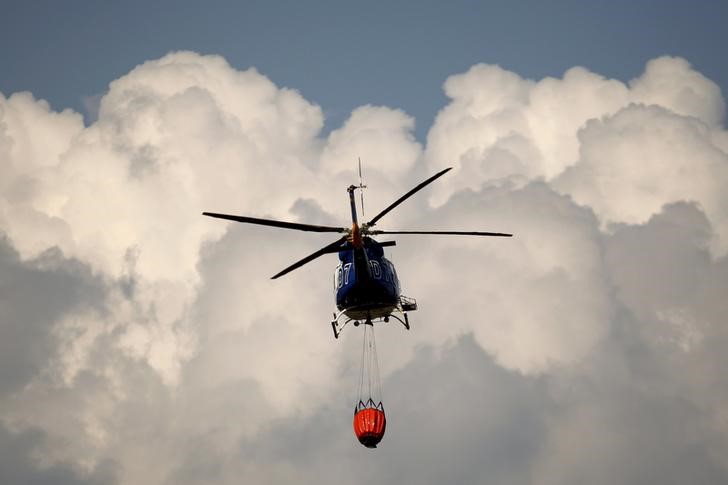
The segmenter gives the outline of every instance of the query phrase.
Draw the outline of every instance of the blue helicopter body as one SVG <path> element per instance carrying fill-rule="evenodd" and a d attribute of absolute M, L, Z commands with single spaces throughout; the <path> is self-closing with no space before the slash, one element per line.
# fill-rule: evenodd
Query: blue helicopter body
<path fill-rule="evenodd" d="M 339 264 L 334 271 L 334 287 L 336 295 L 336 306 L 341 311 L 345 311 L 346 315 L 354 319 L 378 318 L 389 314 L 397 307 L 400 297 L 400 286 L 394 266 L 385 256 L 382 245 L 376 241 L 367 237 L 364 241 L 364 247 L 360 249 L 343 250 L 339 252 Z"/>

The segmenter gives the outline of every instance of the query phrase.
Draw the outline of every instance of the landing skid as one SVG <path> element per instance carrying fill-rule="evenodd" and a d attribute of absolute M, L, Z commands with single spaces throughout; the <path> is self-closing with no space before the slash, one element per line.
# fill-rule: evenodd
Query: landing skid
<path fill-rule="evenodd" d="M 335 337 L 337 339 L 347 324 L 351 322 L 356 327 L 362 324 L 373 326 L 374 323 L 382 322 L 387 323 L 393 318 L 401 323 L 408 330 L 410 330 L 410 326 L 407 312 L 417 310 L 417 306 L 416 301 L 412 298 L 401 296 L 397 306 L 389 313 L 383 316 L 379 316 L 373 317 L 368 311 L 365 318 L 351 318 L 345 315 L 354 309 L 348 308 L 333 314 L 334 318 L 331 322 L 332 329 Z M 339 321 L 343 316 L 345 319 L 343 323 Z"/>

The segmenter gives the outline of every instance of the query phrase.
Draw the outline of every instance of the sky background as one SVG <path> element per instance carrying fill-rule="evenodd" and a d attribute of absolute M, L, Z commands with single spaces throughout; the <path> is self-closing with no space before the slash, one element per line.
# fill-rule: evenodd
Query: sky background
<path fill-rule="evenodd" d="M 608 77 L 627 81 L 639 75 L 647 59 L 667 54 L 687 58 L 696 69 L 725 89 L 728 85 L 728 67 L 720 60 L 720 46 L 726 42 L 725 21 L 728 16 L 728 3 L 720 1 L 686 2 L 680 0 L 593 2 L 567 1 L 543 2 L 475 1 L 456 0 L 444 6 L 439 1 L 403 2 L 271 1 L 267 2 L 212 1 L 203 7 L 195 2 L 145 2 L 133 0 L 122 4 L 72 1 L 62 3 L 42 0 L 31 3 L 4 1 L 0 35 L 0 56 L 4 64 L 0 76 L 0 92 L 27 91 L 49 101 L 55 110 L 72 108 L 89 116 L 84 99 L 105 93 L 109 83 L 142 62 L 179 49 L 224 56 L 232 66 L 243 70 L 253 66 L 280 86 L 292 87 L 323 108 L 328 130 L 341 124 L 355 107 L 370 104 L 401 108 L 417 119 L 416 135 L 422 142 L 437 113 L 446 102 L 441 87 L 447 77 L 480 62 L 497 64 L 530 79 L 561 75 L 572 66 L 583 66 Z"/>
<path fill-rule="evenodd" d="M 728 359 L 728 301 L 728 145 L 724 94 L 728 85 L 726 2 L 372 2 L 137 2 L 2 2 L 0 22 L 0 484 L 402 483 L 577 484 L 728 484 Z M 482 230 L 515 233 L 510 239 L 400 237 L 387 254 L 395 264 L 405 293 L 419 300 L 410 331 L 392 323 L 376 327 L 388 431 L 377 451 L 364 449 L 354 439 L 351 421 L 359 370 L 361 329 L 348 328 L 338 341 L 331 335 L 333 257 L 323 257 L 275 282 L 269 276 L 330 241 L 329 237 L 201 218 L 203 210 L 339 226 L 349 219 L 345 188 L 357 180 L 356 159 L 362 157 L 369 217 L 446 165 L 454 169 L 382 219 L 377 226 L 389 230 Z"/>

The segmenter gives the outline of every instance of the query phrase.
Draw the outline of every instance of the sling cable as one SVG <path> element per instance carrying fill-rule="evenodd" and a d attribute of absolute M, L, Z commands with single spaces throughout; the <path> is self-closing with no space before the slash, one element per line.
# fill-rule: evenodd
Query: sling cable
<path fill-rule="evenodd" d="M 364 324 L 364 333 L 362 349 L 362 358 L 360 375 L 358 387 L 358 402 L 355 407 L 354 412 L 353 427 L 357 438 L 361 444 L 368 448 L 375 448 L 384 435 L 386 426 L 386 419 L 382 401 L 382 393 L 373 324 Z"/>

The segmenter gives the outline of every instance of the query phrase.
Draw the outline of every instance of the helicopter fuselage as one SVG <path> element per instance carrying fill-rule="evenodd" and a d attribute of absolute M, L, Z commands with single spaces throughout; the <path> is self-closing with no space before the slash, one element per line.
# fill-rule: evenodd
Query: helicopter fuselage
<path fill-rule="evenodd" d="M 334 287 L 337 308 L 350 318 L 354 320 L 370 320 L 389 316 L 397 307 L 400 301 L 400 284 L 393 264 L 385 257 L 382 245 L 371 238 L 365 236 L 362 247 L 339 251 L 339 263 L 334 272 Z"/>

